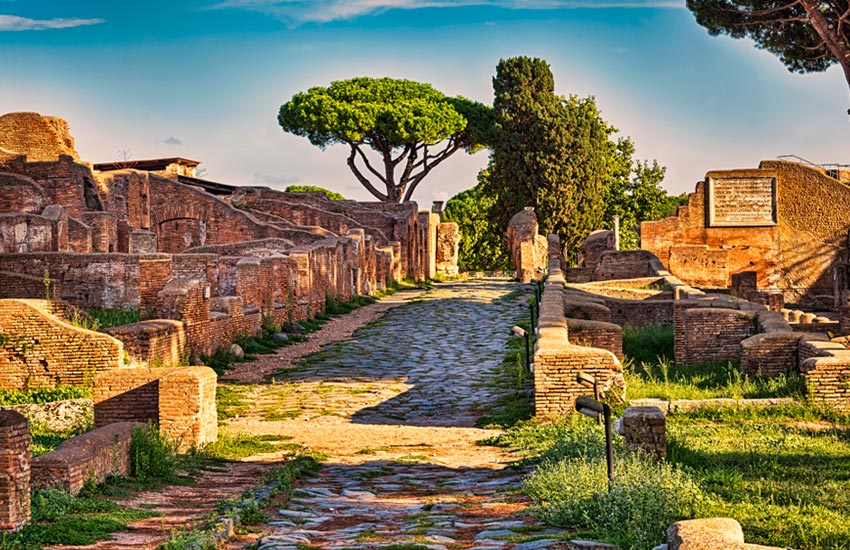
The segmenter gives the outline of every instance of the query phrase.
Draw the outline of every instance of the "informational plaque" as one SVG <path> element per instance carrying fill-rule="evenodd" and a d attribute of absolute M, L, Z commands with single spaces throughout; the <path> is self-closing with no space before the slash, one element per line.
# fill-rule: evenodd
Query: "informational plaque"
<path fill-rule="evenodd" d="M 753 176 L 751 177 L 726 177 L 708 178 L 707 201 L 707 222 L 708 227 L 765 226 L 771 226 L 777 223 L 776 204 L 776 177 Z"/>

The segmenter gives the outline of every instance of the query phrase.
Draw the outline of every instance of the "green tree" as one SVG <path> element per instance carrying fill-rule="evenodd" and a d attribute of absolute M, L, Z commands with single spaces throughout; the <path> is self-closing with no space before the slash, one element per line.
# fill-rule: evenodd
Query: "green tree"
<path fill-rule="evenodd" d="M 602 226 L 603 219 L 609 146 L 608 137 L 613 130 L 602 120 L 593 98 L 562 97 L 554 94 L 554 80 L 548 64 L 543 59 L 520 57 L 499 61 L 494 79 L 494 131 L 492 139 L 491 176 L 487 191 L 495 198 L 491 214 L 500 231 L 504 231 L 511 216 L 526 206 L 534 206 L 542 233 L 558 233 L 567 253 L 572 255 L 589 232 Z"/>
<path fill-rule="evenodd" d="M 686 194 L 671 197 L 660 185 L 667 170 L 656 162 L 636 161 L 633 157 L 635 150 L 633 142 L 628 138 L 620 138 L 615 142 L 609 140 L 608 176 L 603 227 L 612 228 L 614 216 L 620 216 L 620 248 L 626 250 L 638 249 L 640 245 L 639 228 L 640 222 L 659 219 L 673 214 L 677 206 L 686 200 Z"/>
<path fill-rule="evenodd" d="M 727 34 L 735 38 L 751 38 L 758 48 L 764 49 L 777 56 L 790 71 L 802 73 L 823 71 L 835 63 L 841 64 L 847 82 L 850 87 L 850 7 L 847 0 L 687 0 L 687 6 L 694 14 L 698 23 L 707 29 L 711 35 Z"/>
<path fill-rule="evenodd" d="M 458 262 L 461 269 L 472 271 L 487 271 L 507 269 L 511 262 L 501 234 L 490 218 L 490 210 L 495 202 L 493 197 L 487 194 L 486 189 L 490 174 L 483 169 L 478 176 L 479 184 L 456 195 L 447 202 L 443 215 L 444 221 L 452 221 L 458 224 L 461 237 Z"/>
<path fill-rule="evenodd" d="M 346 200 L 344 196 L 338 193 L 318 186 L 306 185 L 290 185 L 285 190 L 285 192 L 321 192 L 325 194 L 329 200 Z"/>
<path fill-rule="evenodd" d="M 347 144 L 350 149 L 347 164 L 359 182 L 374 196 L 384 202 L 408 201 L 419 184 L 433 169 L 459 150 L 474 152 L 487 140 L 489 125 L 489 107 L 463 98 L 449 98 L 428 84 L 399 79 L 358 77 L 352 79 L 332 82 L 328 87 L 314 87 L 299 93 L 279 108 L 278 122 L 284 130 L 309 139 L 311 143 L 321 148 L 335 144 Z M 377 152 L 378 160 L 370 160 L 367 149 Z"/>

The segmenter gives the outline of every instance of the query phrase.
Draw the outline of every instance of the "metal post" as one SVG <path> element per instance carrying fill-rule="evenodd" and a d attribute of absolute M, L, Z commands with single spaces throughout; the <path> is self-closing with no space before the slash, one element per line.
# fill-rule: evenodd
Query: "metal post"
<path fill-rule="evenodd" d="M 612 488 L 614 474 L 613 461 L 613 448 L 612 437 L 611 414 L 611 408 L 606 404 L 602 404 L 603 408 L 606 444 L 606 456 L 608 475 L 608 487 L 610 492 Z"/>
<path fill-rule="evenodd" d="M 530 303 L 529 305 L 530 317 L 530 325 L 531 331 L 535 331 L 536 327 L 535 316 L 535 312 L 534 303 Z"/>
<path fill-rule="evenodd" d="M 531 370 L 530 343 L 530 337 L 529 332 L 526 331 L 524 335 L 525 339 L 525 358 L 526 368 L 529 373 Z"/>

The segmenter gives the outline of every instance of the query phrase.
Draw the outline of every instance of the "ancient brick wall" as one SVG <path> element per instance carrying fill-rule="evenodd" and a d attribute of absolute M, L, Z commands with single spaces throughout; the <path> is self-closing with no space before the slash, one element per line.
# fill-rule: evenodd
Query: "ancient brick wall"
<path fill-rule="evenodd" d="M 57 160 L 61 155 L 69 155 L 77 160 L 77 154 L 74 148 L 74 141 L 70 134 L 67 122 L 60 118 L 41 115 L 33 112 L 16 112 L 0 116 L 0 148 L 27 156 L 29 162 Z"/>
<path fill-rule="evenodd" d="M 92 252 L 92 236 L 91 227 L 80 221 L 69 217 L 68 222 L 68 250 L 76 253 L 87 254 Z"/>
<path fill-rule="evenodd" d="M 623 428 L 626 451 L 643 453 L 658 459 L 665 459 L 667 450 L 666 433 L 666 418 L 664 413 L 659 407 L 650 406 L 646 407 L 627 407 L 623 416 Z"/>
<path fill-rule="evenodd" d="M 667 324 L 672 324 L 674 300 L 631 300 L 608 298 L 605 302 L 611 313 L 610 322 L 623 326 L 629 325 L 636 327 Z"/>
<path fill-rule="evenodd" d="M 71 217 L 78 218 L 88 211 L 100 211 L 104 209 L 101 194 L 103 190 L 98 185 L 89 166 L 76 162 L 71 157 L 63 156 L 57 160 L 42 162 L 27 162 L 23 156 L 4 160 L 0 159 L 0 172 L 7 172 L 27 176 L 39 184 L 44 193 L 45 204 L 54 204 L 66 207 Z"/>
<path fill-rule="evenodd" d="M 138 425 L 130 422 L 118 422 L 103 426 L 87 433 L 65 440 L 53 451 L 35 458 L 32 463 L 31 476 L 32 487 L 62 487 L 73 495 L 78 493 L 90 479 L 102 484 L 110 475 L 127 477 L 130 473 L 130 447 L 133 427 Z"/>
<path fill-rule="evenodd" d="M 622 340 L 622 328 L 618 325 L 611 323 L 567 318 L 569 341 L 576 345 L 603 349 L 609 351 L 614 355 L 622 362 L 624 360 Z"/>
<path fill-rule="evenodd" d="M 793 302 L 808 299 L 820 294 L 833 295 L 832 267 L 846 261 L 843 250 L 850 223 L 850 213 L 842 206 L 850 200 L 850 189 L 816 169 L 792 162 L 778 161 L 762 161 L 759 170 L 740 170 L 708 173 L 708 177 L 739 177 L 761 176 L 777 178 L 777 224 L 772 227 L 705 227 L 705 185 L 701 182 L 690 196 L 688 207 L 680 207 L 678 216 L 655 222 L 644 222 L 641 227 L 642 247 L 655 253 L 670 271 L 686 282 L 695 286 L 724 287 L 730 284 L 732 274 L 744 271 L 757 271 L 759 289 L 775 284 L 784 292 L 786 301 Z"/>
<path fill-rule="evenodd" d="M 653 273 L 651 261 L 656 258 L 652 253 L 644 250 L 637 250 L 633 251 L 606 251 L 601 254 L 594 268 L 594 280 L 598 281 L 650 277 Z"/>
<path fill-rule="evenodd" d="M 29 253 L 31 254 L 0 254 L 0 272 L 8 272 L 43 277 L 44 272 L 48 270 L 51 281 L 61 292 L 59 297 L 80 307 L 118 308 L 123 307 L 138 307 L 140 303 L 140 278 L 139 257 L 125 254 Z M 45 298 L 44 286 L 33 295 L 27 293 L 33 289 L 25 288 L 18 292 L 11 288 L 11 294 L 7 294 L 4 286 L 0 281 L 0 297 L 12 297 Z M 55 292 L 51 289 L 51 299 Z"/>
<path fill-rule="evenodd" d="M 736 362 L 741 359 L 741 342 L 756 333 L 756 312 L 731 309 L 709 307 L 677 308 L 674 320 L 674 332 L 684 331 L 684 339 L 683 346 L 673 348 L 676 362 L 682 364 L 698 364 L 711 362 L 728 361 Z"/>
<path fill-rule="evenodd" d="M 139 278 L 140 312 L 144 318 L 150 318 L 156 310 L 156 302 L 158 294 L 172 277 L 172 256 L 162 254 L 147 254 L 139 257 Z"/>
<path fill-rule="evenodd" d="M 534 379 L 535 415 L 540 416 L 564 414 L 573 412 L 576 398 L 581 395 L 587 395 L 589 390 L 578 382 L 576 377 L 579 372 L 594 376 L 599 383 L 600 391 L 604 398 L 616 402 L 625 399 L 625 385 L 622 374 L 622 366 L 616 356 L 608 350 L 574 345 L 569 340 L 568 321 L 564 314 L 563 293 L 564 279 L 560 267 L 560 242 L 550 239 L 549 244 L 551 252 L 548 277 L 539 307 L 538 334 L 534 354 Z"/>
<path fill-rule="evenodd" d="M 120 341 L 107 335 L 78 328 L 67 323 L 51 314 L 51 306 L 43 300 L 0 300 L 0 334 L 4 335 L 0 347 L 0 388 L 17 390 L 42 387 L 52 388 L 58 385 L 90 386 L 96 374 L 103 371 L 118 368 L 123 362 L 123 347 Z"/>
<path fill-rule="evenodd" d="M 582 243 L 580 247 L 582 258 L 581 265 L 589 268 L 595 270 L 601 259 L 603 253 L 616 250 L 615 245 L 615 237 L 613 232 L 608 230 L 597 230 L 590 233 Z"/>
<path fill-rule="evenodd" d="M 31 515 L 30 488 L 31 458 L 29 425 L 27 419 L 19 413 L 11 410 L 0 410 L 0 531 L 16 531 L 28 523 Z"/>
<path fill-rule="evenodd" d="M 167 319 L 155 319 L 111 328 L 105 332 L 122 342 L 125 350 L 132 361 L 154 367 L 168 367 L 181 365 L 186 358 L 188 351 L 183 322 Z"/>
<path fill-rule="evenodd" d="M 106 212 L 88 212 L 81 215 L 82 221 L 90 228 L 91 232 L 92 252 L 99 253 L 110 253 L 119 251 L 118 220 L 115 214 Z"/>
<path fill-rule="evenodd" d="M 47 205 L 47 199 L 43 188 L 33 180 L 25 176 L 9 173 L 0 173 L 0 213 L 40 213 Z"/>
<path fill-rule="evenodd" d="M 53 222 L 41 216 L 33 214 L 0 214 L 0 253 L 4 254 L 15 253 L 40 252 L 49 252 L 54 250 Z"/>
<path fill-rule="evenodd" d="M 420 242 L 420 247 L 423 251 L 423 272 L 426 278 L 433 279 L 436 275 L 436 259 L 437 229 L 440 222 L 440 216 L 430 211 L 420 211 L 419 216 Z"/>
<path fill-rule="evenodd" d="M 612 318 L 610 309 L 603 305 L 593 301 L 588 300 L 576 299 L 565 296 L 563 300 L 564 315 L 569 318 L 588 320 L 610 323 Z"/>
<path fill-rule="evenodd" d="M 208 355 L 212 353 L 209 328 L 210 316 L 210 298 L 209 287 L 204 280 L 194 279 L 181 279 L 175 278 L 168 282 L 158 295 L 156 309 L 158 317 L 182 321 L 185 334 L 186 347 L 189 352 L 196 355 L 204 354 Z"/>
<path fill-rule="evenodd" d="M 312 232 L 307 228 L 291 229 L 268 223 L 261 222 L 254 218 L 249 211 L 241 210 L 222 200 L 203 191 L 158 176 L 150 175 L 151 229 L 156 231 L 161 251 L 178 253 L 190 248 L 207 245 L 225 244 L 269 238 L 288 239 L 297 244 L 307 243 L 322 239 L 326 236 L 326 232 Z"/>
<path fill-rule="evenodd" d="M 124 369 L 103 373 L 96 378 L 94 388 L 95 425 L 100 427 L 117 421 L 145 422 L 152 420 L 157 423 L 162 434 L 178 443 L 179 449 L 183 452 L 216 440 L 218 435 L 215 395 L 217 378 L 214 371 L 206 367 L 151 368 Z"/>
<path fill-rule="evenodd" d="M 779 374 L 797 370 L 799 364 L 798 351 L 801 334 L 793 332 L 773 332 L 757 334 L 741 342 L 742 349 L 741 368 L 742 372 L 747 375 L 756 375 L 768 377 L 773 377 Z"/>

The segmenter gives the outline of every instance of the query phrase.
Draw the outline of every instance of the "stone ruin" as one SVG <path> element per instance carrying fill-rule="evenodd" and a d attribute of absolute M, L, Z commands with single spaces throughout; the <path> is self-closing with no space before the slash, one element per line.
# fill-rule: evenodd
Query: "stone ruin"
<path fill-rule="evenodd" d="M 458 225 L 441 222 L 439 214 L 418 210 L 416 203 L 392 204 L 328 200 L 323 193 L 286 193 L 263 187 L 242 187 L 197 178 L 197 161 L 180 157 L 93 164 L 79 159 L 66 121 L 33 113 L 12 113 L 0 116 L 0 389 L 15 389 L 79 385 L 93 387 L 96 430 L 86 437 L 69 440 L 62 450 L 15 467 L 15 475 L 3 472 L 5 481 L 41 483 L 44 479 L 57 480 L 75 492 L 82 472 L 94 471 L 99 478 L 124 464 L 112 442 L 128 440 L 128 423 L 153 421 L 184 450 L 216 440 L 216 374 L 205 366 L 180 367 L 189 360 L 230 345 L 237 335 L 257 333 L 266 319 L 278 324 L 311 318 L 324 311 L 327 302 L 376 293 L 402 280 L 457 274 Z M 70 324 L 77 308 L 132 308 L 141 311 L 142 321 L 96 333 Z M 5 449 L 29 448 L 27 422 L 12 414 L 0 428 L 0 437 L 11 441 Z M 9 509 L 0 508 L 0 528 L 18 528 L 28 519 L 28 503 L 12 503 L 18 493 L 3 498 Z M 10 489 L 0 482 L 0 493 Z"/>
<path fill-rule="evenodd" d="M 526 283 L 544 278 L 548 261 L 548 246 L 546 237 L 538 234 L 539 227 L 537 218 L 532 207 L 527 207 L 513 216 L 509 222 L 506 234 L 506 243 L 516 269 L 516 276 L 519 281 Z"/>
<path fill-rule="evenodd" d="M 590 374 L 599 382 L 603 398 L 616 403 L 627 398 L 622 378 L 622 327 L 670 323 L 674 329 L 674 357 L 678 364 L 701 364 L 720 361 L 738 362 L 743 374 L 771 377 L 793 371 L 802 375 L 810 401 L 845 412 L 850 410 L 850 284 L 848 277 L 850 217 L 843 205 L 850 199 L 850 174 L 782 161 L 764 161 L 757 170 L 710 171 L 674 217 L 641 224 L 642 250 L 617 251 L 615 234 L 605 230 L 591 233 L 582 246 L 582 260 L 578 267 L 565 267 L 557 237 L 550 235 L 548 276 L 540 305 L 539 333 L 534 355 L 535 411 L 540 416 L 573 412 L 576 396 L 593 392 L 577 380 L 578 373 Z M 664 410 L 694 407 L 700 403 L 643 400 L 628 409 L 623 422 L 628 447 L 664 457 Z M 716 518 L 676 523 L 668 532 L 669 548 L 768 548 L 746 543 L 736 521 Z M 541 236 L 515 229 L 509 232 L 510 248 L 529 274 L 545 265 L 533 251 Z M 522 212 L 518 227 L 531 228 L 529 212 Z M 747 406 L 769 405 L 771 400 L 764 400 Z"/>

